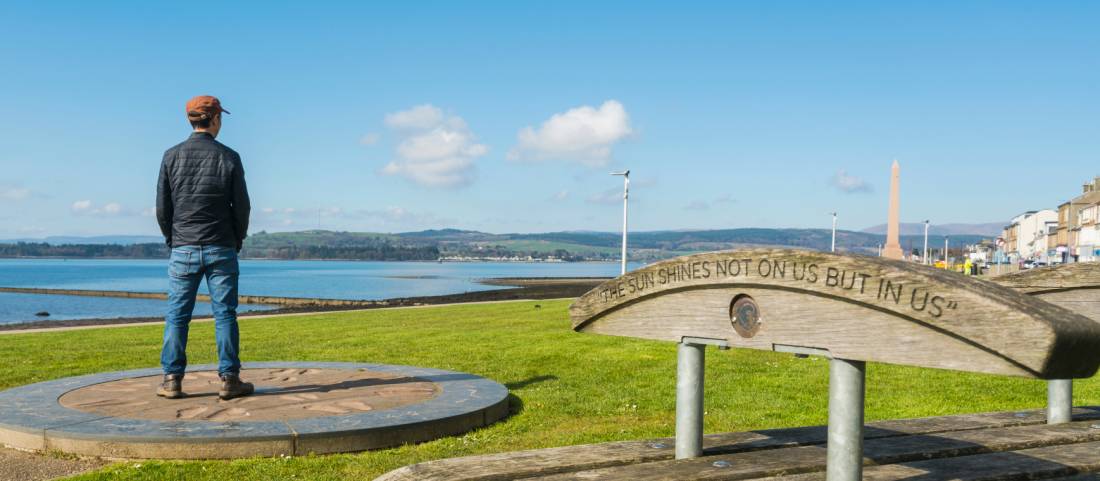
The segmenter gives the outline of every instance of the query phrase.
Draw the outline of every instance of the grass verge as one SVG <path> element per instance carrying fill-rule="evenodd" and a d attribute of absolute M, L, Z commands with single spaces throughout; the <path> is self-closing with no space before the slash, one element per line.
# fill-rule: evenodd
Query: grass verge
<path fill-rule="evenodd" d="M 89 480 L 368 479 L 406 464 L 447 457 L 574 444 L 668 436 L 673 434 L 676 348 L 674 344 L 572 333 L 567 314 L 568 301 L 541 301 L 356 312 L 241 320 L 242 353 L 245 361 L 339 361 L 402 364 L 471 372 L 506 384 L 514 394 L 511 417 L 492 426 L 462 435 L 411 446 L 354 454 L 193 462 L 147 461 L 120 463 L 70 479 Z M 826 423 L 827 362 L 817 359 L 798 359 L 783 354 L 743 350 L 718 351 L 708 349 L 705 430 L 713 433 Z M 1045 385 L 1041 381 L 874 364 L 868 366 L 866 418 L 874 420 L 1041 407 L 1045 402 Z M 1 336 L 0 346 L 0 389 L 69 376 L 158 365 L 162 330 L 156 326 L 137 327 Z M 192 364 L 215 362 L 212 323 L 193 324 L 188 355 Z M 1078 382 L 1076 404 L 1100 404 L 1095 378 Z"/>

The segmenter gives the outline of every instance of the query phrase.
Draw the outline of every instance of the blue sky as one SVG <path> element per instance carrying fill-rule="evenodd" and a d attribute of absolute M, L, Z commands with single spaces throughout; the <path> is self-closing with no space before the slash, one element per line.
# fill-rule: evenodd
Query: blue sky
<path fill-rule="evenodd" d="M 1100 29 L 1095 28 L 1100 6 L 1093 2 L 399 2 L 244 2 L 224 3 L 7 1 L 0 5 L 0 91 L 4 92 L 0 131 L 0 237 L 157 233 L 151 210 L 161 153 L 188 135 L 182 104 L 194 94 L 217 94 L 230 111 L 220 140 L 242 153 L 254 207 L 253 230 L 341 229 L 359 231 L 398 231 L 450 227 L 500 232 L 619 229 L 621 181 L 606 174 L 614 169 L 632 169 L 632 230 L 755 227 L 828 227 L 830 211 L 839 211 L 841 228 L 859 229 L 885 221 L 890 161 L 897 158 L 902 166 L 902 221 L 1001 222 L 1024 210 L 1053 207 L 1077 193 L 1081 183 L 1100 173 Z"/>

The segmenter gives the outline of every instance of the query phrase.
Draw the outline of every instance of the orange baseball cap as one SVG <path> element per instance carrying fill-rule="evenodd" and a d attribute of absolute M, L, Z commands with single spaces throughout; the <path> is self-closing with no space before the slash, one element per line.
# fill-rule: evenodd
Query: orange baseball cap
<path fill-rule="evenodd" d="M 200 95 L 189 100 L 186 105 L 185 110 L 189 119 L 194 120 L 200 120 L 211 117 L 221 112 L 228 114 L 231 113 L 222 107 L 218 98 L 207 95 Z"/>

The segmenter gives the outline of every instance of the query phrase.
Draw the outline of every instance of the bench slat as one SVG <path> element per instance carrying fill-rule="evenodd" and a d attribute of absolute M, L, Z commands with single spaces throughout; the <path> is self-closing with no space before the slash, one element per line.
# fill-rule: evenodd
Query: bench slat
<path fill-rule="evenodd" d="M 1092 319 L 1100 320 L 1100 263 L 1077 263 L 1061 265 L 1056 267 L 1035 269 L 1008 274 L 992 278 L 992 281 L 1031 295 L 1041 300 L 1063 307 Z"/>
<path fill-rule="evenodd" d="M 1094 262 L 1065 264 L 1054 267 L 1042 268 L 1015 272 L 995 277 L 990 280 L 1025 293 L 1038 293 L 1062 290 L 1085 289 L 1100 287 L 1100 263 Z"/>
<path fill-rule="evenodd" d="M 979 473 L 988 472 L 1042 473 L 1047 476 L 1074 474 L 1078 471 L 1053 471 L 1042 463 L 1034 464 L 1026 453 L 1041 447 L 1056 447 L 1041 453 L 1051 459 L 1070 459 L 1064 452 L 1081 453 L 1081 446 L 1090 446 L 1094 452 L 1100 445 L 1100 429 L 1091 428 L 1092 420 L 1056 425 L 1040 425 L 985 429 L 926 435 L 915 435 L 869 440 L 865 443 L 865 464 L 889 464 L 865 469 L 864 480 L 897 479 L 921 474 L 921 469 L 943 474 L 955 472 Z M 533 478 L 544 481 L 587 480 L 617 481 L 718 480 L 754 479 L 793 474 L 824 472 L 826 456 L 825 446 L 817 445 L 670 461 L 664 461 L 546 476 Z M 1100 466 L 1100 450 L 1081 462 L 1082 466 Z M 973 463 L 982 459 L 996 459 L 999 464 L 989 462 L 977 467 Z M 973 454 L 999 453 L 992 458 L 979 458 Z M 720 466 L 716 462 L 729 463 Z"/>
<path fill-rule="evenodd" d="M 403 467 L 379 477 L 376 481 L 432 481 L 443 480 L 466 481 L 496 481 L 667 460 L 672 460 L 674 441 L 671 437 L 651 440 L 615 442 L 481 455 L 431 461 Z M 1039 424 L 1045 421 L 1045 413 L 1040 410 L 970 414 L 876 422 L 866 425 L 865 434 L 866 439 Z M 709 455 L 721 454 L 825 443 L 827 429 L 823 426 L 712 434 L 704 437 L 705 453 Z M 1074 420 L 1100 420 L 1100 407 L 1083 407 L 1074 410 Z"/>
<path fill-rule="evenodd" d="M 1075 474 L 1083 472 L 1100 470 L 1100 442 L 1083 443 L 1042 447 L 1014 451 L 921 461 L 864 468 L 863 481 L 900 481 L 904 480 L 935 481 L 1002 481 L 1029 479 L 1050 479 L 1054 481 L 1100 481 L 1099 474 Z M 800 475 L 766 478 L 770 481 L 825 481 L 825 474 L 820 472 Z"/>
<path fill-rule="evenodd" d="M 1066 477 L 1051 478 L 1050 481 L 1100 481 L 1100 473 L 1093 473 L 1091 474 L 1083 474 Z"/>

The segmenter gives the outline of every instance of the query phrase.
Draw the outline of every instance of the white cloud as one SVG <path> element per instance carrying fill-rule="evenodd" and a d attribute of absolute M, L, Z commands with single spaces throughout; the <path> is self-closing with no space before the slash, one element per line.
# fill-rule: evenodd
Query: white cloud
<path fill-rule="evenodd" d="M 78 215 L 85 215 L 110 217 L 132 215 L 132 212 L 116 202 L 112 202 L 99 206 L 90 200 L 79 200 L 73 202 L 70 207 L 71 212 Z"/>
<path fill-rule="evenodd" d="M 445 116 L 441 110 L 431 105 L 421 105 L 408 110 L 386 115 L 385 124 L 396 130 L 401 139 L 396 148 L 395 159 L 383 167 L 380 172 L 386 175 L 400 175 L 417 184 L 430 187 L 455 187 L 467 185 L 473 181 L 475 168 L 474 161 L 488 152 L 488 146 L 476 142 L 476 137 L 462 118 L 453 115 Z"/>
<path fill-rule="evenodd" d="M 92 202 L 89 200 L 79 200 L 72 203 L 71 210 L 75 213 L 81 213 L 86 212 L 90 210 L 92 206 Z"/>
<path fill-rule="evenodd" d="M 439 228 L 443 226 L 452 225 L 456 222 L 452 219 L 440 217 L 430 212 L 414 212 L 398 206 L 389 206 L 383 209 L 377 210 L 362 209 L 347 213 L 350 218 L 359 219 L 378 222 L 385 226 L 409 228 Z"/>
<path fill-rule="evenodd" d="M 467 132 L 451 130 L 444 128 L 436 128 L 428 132 L 406 138 L 397 148 L 397 154 L 402 158 L 414 161 L 421 161 L 445 158 L 462 157 L 477 157 L 485 154 L 488 150 L 484 145 L 473 143 L 471 136 Z"/>
<path fill-rule="evenodd" d="M 830 185 L 845 193 L 870 193 L 873 189 L 871 185 L 863 179 L 853 175 L 849 175 L 844 169 L 839 169 L 830 180 Z"/>
<path fill-rule="evenodd" d="M 15 186 L 4 186 L 0 185 L 0 200 L 7 201 L 20 201 L 25 200 L 32 195 L 31 189 L 27 188 Z"/>
<path fill-rule="evenodd" d="M 692 211 L 706 211 L 712 208 L 717 208 L 722 205 L 733 203 L 734 200 L 731 194 L 723 194 L 712 201 L 702 200 L 696 200 L 689 203 L 684 206 L 682 209 Z"/>
<path fill-rule="evenodd" d="M 360 145 L 369 146 L 376 144 L 380 140 L 381 136 L 380 134 L 374 132 L 370 132 L 362 136 L 359 141 Z"/>
<path fill-rule="evenodd" d="M 553 195 L 550 200 L 559 201 L 563 201 L 569 198 L 569 190 L 561 190 Z"/>
<path fill-rule="evenodd" d="M 388 127 L 396 129 L 401 129 L 424 130 L 431 129 L 442 123 L 444 119 L 444 114 L 440 109 L 430 104 L 425 104 L 413 107 L 407 110 L 386 114 L 384 118 L 384 122 Z"/>
<path fill-rule="evenodd" d="M 47 230 L 43 228 L 35 226 L 22 226 L 15 230 L 19 235 L 30 236 L 38 236 L 46 234 Z"/>
<path fill-rule="evenodd" d="M 590 204 L 621 204 L 623 201 L 623 188 L 621 182 L 619 185 L 589 196 L 586 200 Z M 632 179 L 630 183 L 630 201 L 632 204 L 642 200 L 639 194 L 643 194 L 658 184 L 654 178 L 642 177 L 636 179 Z"/>
<path fill-rule="evenodd" d="M 590 203 L 597 204 L 617 204 L 623 202 L 623 191 L 621 187 L 614 187 L 591 196 L 586 200 Z"/>
<path fill-rule="evenodd" d="M 607 100 L 598 109 L 586 105 L 553 115 L 537 129 L 530 126 L 521 129 L 517 135 L 518 144 L 508 154 L 508 158 L 512 160 L 527 159 L 531 160 L 554 159 L 578 162 L 593 167 L 605 166 L 610 162 L 613 146 L 632 133 L 629 116 L 620 102 L 613 100 Z"/>
<path fill-rule="evenodd" d="M 691 202 L 684 206 L 684 210 L 695 211 L 705 211 L 710 210 L 711 206 L 709 202 L 698 200 Z"/>
<path fill-rule="evenodd" d="M 396 220 L 400 220 L 409 217 L 409 213 L 405 208 L 400 207 L 391 206 L 382 211 L 375 211 L 373 215 L 381 215 L 389 219 Z"/>
<path fill-rule="evenodd" d="M 318 228 L 332 230 L 345 230 L 358 231 L 379 229 L 390 231 L 405 229 L 436 228 L 442 225 L 454 224 L 454 220 L 439 217 L 431 213 L 415 212 L 399 206 L 390 206 L 380 209 L 345 209 L 338 207 L 275 208 L 271 207 L 260 208 L 254 214 L 257 229 L 288 227 L 295 226 L 304 229 Z"/>

